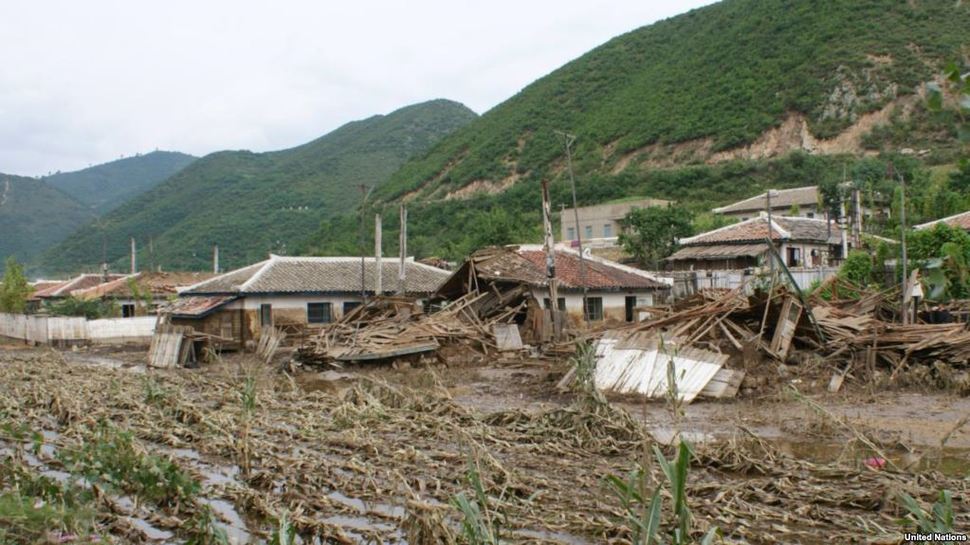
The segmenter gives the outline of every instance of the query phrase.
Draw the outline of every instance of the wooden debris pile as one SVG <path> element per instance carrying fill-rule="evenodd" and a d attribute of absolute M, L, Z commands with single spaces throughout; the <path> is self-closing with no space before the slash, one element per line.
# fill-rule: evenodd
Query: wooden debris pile
<path fill-rule="evenodd" d="M 498 324 L 513 324 L 515 317 L 521 314 L 526 304 L 523 299 L 526 292 L 520 289 L 513 289 L 505 292 L 489 291 L 482 293 L 474 291 L 450 303 L 444 309 L 428 314 L 411 299 L 395 297 L 376 298 L 344 315 L 340 320 L 325 327 L 299 351 L 298 358 L 305 363 L 324 364 L 353 361 L 383 360 L 417 354 L 433 353 L 444 345 L 460 345 L 485 354 L 498 350 L 494 328 Z M 508 328 L 498 328 L 506 333 Z"/>

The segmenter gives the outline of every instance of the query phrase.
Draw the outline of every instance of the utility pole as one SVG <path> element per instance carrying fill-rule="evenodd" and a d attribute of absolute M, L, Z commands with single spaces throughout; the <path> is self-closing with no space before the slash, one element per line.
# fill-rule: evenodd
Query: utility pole
<path fill-rule="evenodd" d="M 375 294 L 379 296 L 383 294 L 382 277 L 382 220 L 381 216 L 378 212 L 375 216 Z"/>
<path fill-rule="evenodd" d="M 768 253 L 770 275 L 773 282 L 774 276 L 775 263 L 773 247 L 774 248 L 772 217 L 772 207 L 771 202 L 772 190 L 768 189 L 766 192 L 766 197 L 767 219 L 768 231 L 769 255 Z"/>
<path fill-rule="evenodd" d="M 135 274 L 137 271 L 137 263 L 136 242 L 134 237 L 130 237 L 130 268 L 131 274 Z"/>
<path fill-rule="evenodd" d="M 590 321 L 589 317 L 588 300 L 588 291 L 585 258 L 580 230 L 576 192 L 576 187 L 571 157 L 571 146 L 577 137 L 562 131 L 555 131 L 563 137 L 567 160 L 567 165 L 571 186 L 574 217 L 579 254 L 580 268 L 580 277 L 582 285 L 582 298 L 584 322 L 588 325 Z"/>
<path fill-rule="evenodd" d="M 359 240 L 360 262 L 360 278 L 361 294 L 362 304 L 366 297 L 366 263 L 365 263 L 367 251 L 364 247 L 365 234 L 364 215 L 364 208 L 369 192 L 368 187 L 364 184 L 360 184 L 359 187 L 362 199 L 360 204 L 359 221 Z"/>
<path fill-rule="evenodd" d="M 399 210 L 400 220 L 399 243 L 399 253 L 400 255 L 398 277 L 398 293 L 405 296 L 406 290 L 406 267 L 407 245 L 407 210 L 404 204 L 402 203 Z"/>
<path fill-rule="evenodd" d="M 219 248 L 219 244 L 213 244 L 213 273 L 218 275 L 220 266 L 219 260 L 220 260 Z"/>
<path fill-rule="evenodd" d="M 548 188 L 548 180 L 543 179 L 541 184 L 542 194 L 542 204 L 544 239 L 546 263 L 546 272 L 549 290 L 550 303 L 549 306 L 549 314 L 552 319 L 553 325 L 554 338 L 558 340 L 558 335 L 559 328 L 557 327 L 558 305 L 558 290 L 555 266 L 555 245 L 551 219 L 551 207 Z"/>
<path fill-rule="evenodd" d="M 856 187 L 854 190 L 855 211 L 856 235 L 856 248 L 862 249 L 863 227 L 863 220 L 861 196 L 861 191 Z"/>
<path fill-rule="evenodd" d="M 905 326 L 909 321 L 909 314 L 908 303 L 909 299 L 908 280 L 908 270 L 906 232 L 906 196 L 905 198 L 906 184 L 905 179 L 900 173 L 899 178 L 901 185 L 901 208 L 900 212 L 901 230 L 901 234 L 900 238 L 901 242 L 902 274 L 901 278 L 902 282 L 902 322 Z M 890 162 L 890 170 L 892 166 Z"/>

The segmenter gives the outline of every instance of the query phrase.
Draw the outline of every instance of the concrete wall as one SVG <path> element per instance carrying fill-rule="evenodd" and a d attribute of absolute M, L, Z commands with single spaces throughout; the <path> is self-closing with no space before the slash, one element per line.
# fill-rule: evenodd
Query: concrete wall
<path fill-rule="evenodd" d="M 637 306 L 652 306 L 656 301 L 655 293 L 651 290 L 637 291 L 633 290 L 621 292 L 592 290 L 587 293 L 587 298 L 602 298 L 603 320 L 621 322 L 626 321 L 626 297 L 637 297 Z M 566 312 L 571 324 L 575 326 L 584 323 L 583 305 L 582 303 L 583 297 L 581 292 L 559 292 L 559 298 L 564 299 Z M 535 289 L 532 296 L 544 304 L 545 300 L 549 295 L 547 290 Z"/>
<path fill-rule="evenodd" d="M 95 343 L 93 344 L 148 343 L 153 335 L 156 318 L 150 317 L 121 319 L 87 320 L 82 317 L 42 316 L 10 314 L 0 313 L 0 336 L 27 341 L 31 343 L 61 345 Z"/>
<path fill-rule="evenodd" d="M 584 240 L 592 238 L 610 238 L 617 237 L 620 233 L 620 226 L 618 222 L 623 218 L 634 208 L 644 208 L 652 206 L 667 206 L 670 202 L 658 199 L 642 199 L 642 200 L 619 203 L 590 206 L 576 209 L 579 216 L 579 233 Z M 571 238 L 569 235 L 569 228 L 575 228 L 576 224 L 574 209 L 570 208 L 561 211 L 561 228 L 560 241 L 576 240 L 575 229 Z M 590 234 L 586 234 L 588 226 Z"/>

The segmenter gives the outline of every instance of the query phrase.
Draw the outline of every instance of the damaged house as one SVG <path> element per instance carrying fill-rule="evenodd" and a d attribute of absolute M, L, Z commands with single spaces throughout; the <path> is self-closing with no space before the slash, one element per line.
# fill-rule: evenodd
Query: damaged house
<path fill-rule="evenodd" d="M 666 259 L 673 270 L 736 270 L 756 267 L 764 260 L 769 250 L 768 241 L 770 236 L 772 246 L 788 267 L 817 267 L 836 264 L 842 259 L 841 242 L 841 231 L 836 223 L 820 219 L 801 217 L 772 216 L 770 223 L 766 214 L 678 241 L 681 248 Z"/>
<path fill-rule="evenodd" d="M 644 271 L 593 256 L 586 256 L 581 264 L 579 252 L 557 246 L 555 253 L 555 269 L 558 286 L 558 296 L 555 308 L 566 313 L 570 324 L 579 325 L 586 317 L 591 321 L 635 321 L 639 319 L 638 308 L 649 307 L 665 300 L 670 290 L 670 282 Z M 471 291 L 491 291 L 501 295 L 499 299 L 511 299 L 516 296 L 530 300 L 532 305 L 547 309 L 552 308 L 546 271 L 546 252 L 541 245 L 520 245 L 501 248 L 488 248 L 475 253 L 455 271 L 438 292 L 438 296 L 450 300 L 454 300 Z M 587 308 L 583 309 L 583 294 L 585 286 L 587 297 Z M 538 314 L 535 309 L 530 309 L 533 315 Z"/>
<path fill-rule="evenodd" d="M 98 299 L 114 302 L 117 306 L 118 316 L 126 318 L 154 314 L 158 308 L 173 300 L 182 289 L 213 277 L 214 273 L 188 272 L 175 272 L 147 271 L 133 274 L 91 287 L 73 292 L 73 296 L 85 300 Z"/>
<path fill-rule="evenodd" d="M 296 257 L 272 255 L 267 260 L 223 274 L 191 286 L 181 292 L 177 300 L 165 308 L 164 312 L 173 325 L 189 326 L 198 332 L 233 340 L 226 348 L 242 348 L 247 341 L 257 339 L 263 326 L 299 330 L 321 326 L 339 319 L 376 293 L 393 293 L 398 286 L 399 260 L 382 260 L 379 270 L 374 257 Z M 424 300 L 435 292 L 450 273 L 409 259 L 405 263 L 405 295 Z"/>

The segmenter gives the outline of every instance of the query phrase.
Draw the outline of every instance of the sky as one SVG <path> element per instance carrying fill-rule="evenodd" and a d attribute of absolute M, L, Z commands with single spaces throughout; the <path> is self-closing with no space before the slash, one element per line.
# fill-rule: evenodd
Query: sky
<path fill-rule="evenodd" d="M 295 146 L 325 134 L 347 122 L 435 98 L 456 99 L 481 114 L 506 99 L 529 83 L 619 34 L 712 2 L 708 0 L 608 0 L 604 2 L 532 0 L 474 2 L 462 0 L 356 1 L 286 0 L 275 1 L 225 0 L 144 2 L 95 0 L 39 0 L 32 2 L 5 2 L 0 19 L 0 172 L 31 176 L 77 169 L 156 149 L 181 151 L 199 156 L 223 149 L 275 150 Z"/>

